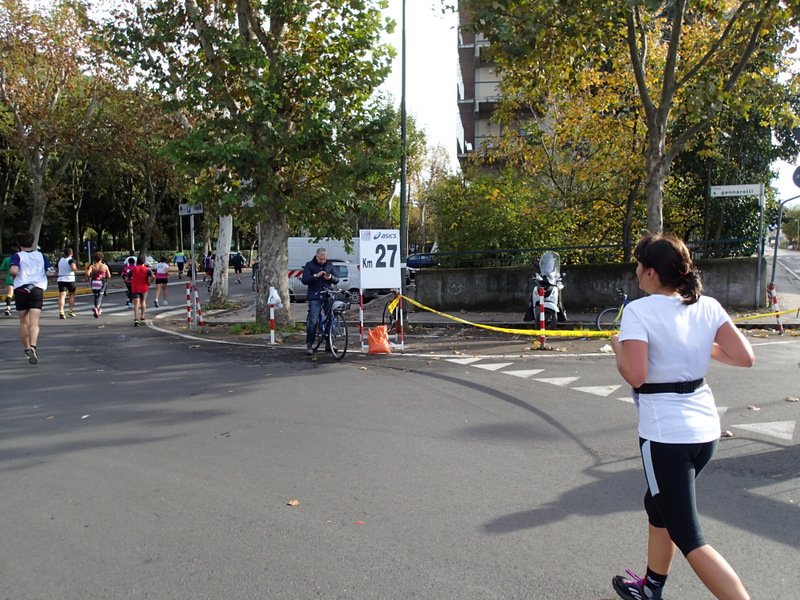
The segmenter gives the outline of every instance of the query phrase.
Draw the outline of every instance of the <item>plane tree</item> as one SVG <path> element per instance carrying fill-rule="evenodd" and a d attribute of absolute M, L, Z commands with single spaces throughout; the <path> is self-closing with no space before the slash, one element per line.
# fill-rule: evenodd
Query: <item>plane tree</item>
<path fill-rule="evenodd" d="M 391 52 L 381 39 L 381 33 L 392 25 L 382 16 L 383 0 L 242 0 L 226 3 L 197 0 L 174 1 L 124 2 L 116 17 L 113 39 L 129 60 L 135 62 L 143 76 L 182 117 L 188 135 L 172 147 L 185 170 L 213 169 L 214 177 L 208 178 L 225 206 L 240 206 L 245 194 L 254 201 L 260 232 L 261 286 L 256 317 L 264 322 L 268 317 L 265 289 L 272 284 L 288 299 L 287 246 L 290 227 L 300 226 L 319 236 L 349 237 L 350 214 L 360 199 L 353 194 L 354 161 L 349 151 L 364 141 L 366 123 L 380 122 L 373 93 L 388 73 Z M 292 321 L 288 302 L 275 317 L 280 327 Z"/>
<path fill-rule="evenodd" d="M 762 118 L 785 128 L 797 120 L 785 94 L 769 94 L 780 72 L 788 70 L 788 53 L 794 48 L 797 2 L 738 0 L 631 0 L 627 2 L 593 0 L 571 3 L 546 0 L 462 0 L 461 5 L 470 12 L 473 26 L 491 41 L 493 55 L 505 73 L 515 72 L 524 77 L 527 89 L 542 92 L 569 80 L 585 69 L 614 71 L 625 70 L 631 74 L 636 101 L 631 106 L 643 123 L 643 179 L 646 204 L 646 227 L 652 231 L 662 231 L 664 190 L 671 165 L 679 153 L 691 147 L 698 135 L 712 127 L 720 113 L 727 112 L 746 117 L 756 105 Z"/>

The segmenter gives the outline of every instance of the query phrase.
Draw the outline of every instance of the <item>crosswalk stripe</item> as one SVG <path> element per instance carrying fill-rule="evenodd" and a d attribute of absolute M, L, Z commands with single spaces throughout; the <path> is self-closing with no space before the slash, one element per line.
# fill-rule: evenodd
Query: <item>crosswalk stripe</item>
<path fill-rule="evenodd" d="M 599 386 L 577 387 L 573 387 L 572 389 L 596 395 L 604 397 L 607 397 L 621 387 L 620 385 L 615 385 L 611 386 Z"/>
<path fill-rule="evenodd" d="M 452 362 L 458 364 L 467 365 L 480 360 L 482 359 L 478 358 L 461 358 L 457 359 L 453 358 L 451 359 L 446 359 L 450 362 Z"/>
<path fill-rule="evenodd" d="M 566 386 L 580 378 L 578 377 L 558 377 L 556 378 L 538 378 L 534 380 L 544 383 L 547 383 L 560 386 Z"/>
<path fill-rule="evenodd" d="M 733 427 L 782 439 L 792 441 L 795 427 L 795 421 L 783 421 L 781 422 L 771 422 L 731 425 Z"/>
<path fill-rule="evenodd" d="M 517 377 L 523 378 L 527 378 L 542 372 L 545 369 L 533 369 L 529 370 L 521 370 L 503 371 L 503 374 L 511 375 Z"/>
<path fill-rule="evenodd" d="M 503 368 L 513 364 L 514 363 L 507 362 L 505 363 L 479 364 L 474 364 L 475 367 L 491 371 L 495 371 Z"/>

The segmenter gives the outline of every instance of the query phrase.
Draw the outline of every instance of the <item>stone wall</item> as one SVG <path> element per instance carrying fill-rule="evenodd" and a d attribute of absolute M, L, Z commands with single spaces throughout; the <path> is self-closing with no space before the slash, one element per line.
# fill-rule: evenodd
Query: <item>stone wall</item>
<path fill-rule="evenodd" d="M 533 266 L 465 269 L 422 269 L 416 272 L 416 300 L 429 307 L 440 310 L 525 310 L 532 287 L 531 277 L 536 271 Z M 637 297 L 638 288 L 635 276 L 635 263 L 564 266 L 562 271 L 564 286 L 563 301 L 567 310 L 580 310 L 599 307 L 616 303 L 616 288 L 623 286 L 631 298 Z M 706 294 L 717 299 L 727 308 L 755 308 L 757 258 L 697 260 Z M 766 306 L 767 263 L 763 260 L 761 270 L 760 307 Z"/>

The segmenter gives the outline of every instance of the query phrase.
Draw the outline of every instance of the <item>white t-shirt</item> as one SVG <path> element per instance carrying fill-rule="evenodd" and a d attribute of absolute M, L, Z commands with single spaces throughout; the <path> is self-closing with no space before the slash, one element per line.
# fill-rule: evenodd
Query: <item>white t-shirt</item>
<path fill-rule="evenodd" d="M 57 280 L 59 282 L 76 282 L 76 273 L 71 267 L 72 264 L 76 264 L 75 258 L 71 257 L 64 257 L 60 258 L 57 264 L 57 271 L 58 275 Z"/>
<path fill-rule="evenodd" d="M 156 279 L 168 278 L 168 273 L 169 265 L 164 262 L 158 262 L 156 265 Z"/>
<path fill-rule="evenodd" d="M 640 340 L 648 343 L 648 372 L 646 383 L 661 383 L 696 380 L 705 376 L 709 366 L 712 347 L 717 331 L 730 317 L 715 299 L 702 295 L 695 304 L 683 305 L 681 297 L 657 294 L 632 301 L 624 310 L 621 323 L 619 340 Z M 704 443 L 720 437 L 720 421 L 711 390 L 707 384 L 689 394 L 666 393 L 652 394 L 634 394 L 639 413 L 639 434 L 642 438 L 663 443 Z"/>
<path fill-rule="evenodd" d="M 40 252 L 31 250 L 32 251 L 21 251 L 11 257 L 10 262 L 10 266 L 17 266 L 19 270 L 14 282 L 13 286 L 15 290 L 25 285 L 31 284 L 45 291 L 48 285 L 47 272 L 52 268 L 49 259 Z"/>

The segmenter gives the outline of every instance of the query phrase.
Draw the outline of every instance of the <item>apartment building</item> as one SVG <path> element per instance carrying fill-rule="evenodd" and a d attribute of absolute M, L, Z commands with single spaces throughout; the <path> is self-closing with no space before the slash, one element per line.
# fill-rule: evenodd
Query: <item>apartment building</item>
<path fill-rule="evenodd" d="M 485 52 L 488 48 L 488 43 L 481 34 L 476 34 L 463 27 L 468 22 L 469 14 L 459 8 L 458 58 L 459 58 L 457 83 L 458 103 L 460 118 L 457 139 L 459 160 L 462 164 L 470 154 L 480 150 L 481 146 L 492 136 L 500 133 L 500 128 L 491 122 L 491 116 L 500 98 L 499 79 L 496 74 L 494 63 L 485 56 Z"/>

